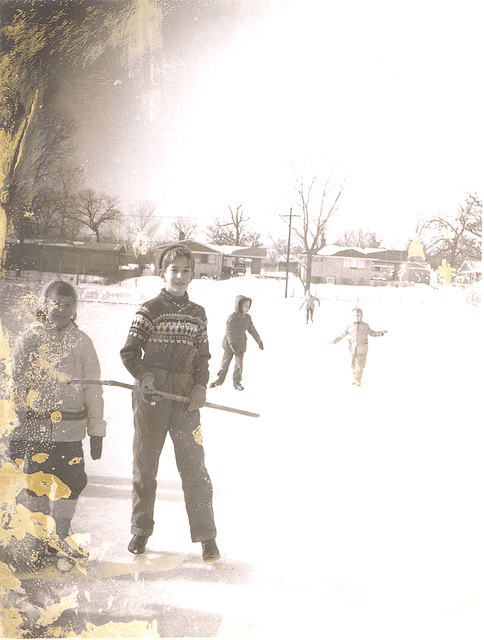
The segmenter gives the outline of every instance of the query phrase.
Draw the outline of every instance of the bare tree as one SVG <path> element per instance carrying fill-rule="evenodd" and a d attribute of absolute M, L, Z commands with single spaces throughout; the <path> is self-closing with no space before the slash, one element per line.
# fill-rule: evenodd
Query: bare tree
<path fill-rule="evenodd" d="M 37 193 L 34 207 L 35 217 L 35 236 L 39 238 L 51 238 L 73 240 L 77 238 L 81 224 L 76 217 L 75 207 L 77 194 L 82 178 L 82 172 L 78 167 L 68 166 L 58 170 Z"/>
<path fill-rule="evenodd" d="M 101 242 L 101 227 L 107 223 L 118 219 L 121 215 L 117 198 L 103 193 L 98 194 L 92 189 L 86 189 L 79 192 L 77 198 L 75 206 L 75 219 L 81 224 L 86 226 L 94 232 L 97 242 Z"/>
<path fill-rule="evenodd" d="M 77 128 L 73 120 L 69 117 L 51 108 L 46 109 L 44 105 L 44 112 L 41 118 L 40 125 L 45 133 L 43 137 L 43 141 L 42 152 L 36 160 L 34 168 L 34 183 L 40 188 L 42 188 L 42 183 L 57 178 L 58 173 L 64 168 L 66 162 L 70 163 L 75 147 L 72 140 Z"/>
<path fill-rule="evenodd" d="M 144 200 L 137 203 L 134 207 L 130 205 L 128 219 L 126 225 L 126 234 L 128 242 L 132 247 L 136 255 L 146 255 L 153 245 L 159 226 L 158 218 L 155 216 L 157 205 L 150 201 Z"/>
<path fill-rule="evenodd" d="M 374 232 L 366 231 L 361 228 L 344 232 L 336 238 L 336 244 L 349 247 L 370 248 L 377 248 L 381 246 L 381 239 L 378 239 Z"/>
<path fill-rule="evenodd" d="M 68 202 L 80 185 L 81 170 L 73 167 L 71 160 L 74 150 L 72 136 L 75 129 L 73 121 L 52 109 L 47 100 L 36 120 L 36 126 L 26 129 L 24 144 L 28 147 L 34 145 L 33 139 L 39 129 L 42 133 L 42 153 L 22 153 L 16 166 L 15 179 L 9 187 L 10 195 L 10 208 L 13 213 L 14 226 L 19 239 L 33 235 L 39 237 L 57 237 L 69 239 L 65 232 L 75 231 L 75 225 L 66 225 L 65 221 L 69 216 L 70 209 Z M 69 196 L 66 200 L 66 183 L 70 184 Z M 76 173 L 76 182 L 72 179 Z"/>
<path fill-rule="evenodd" d="M 337 187 L 331 188 L 331 176 L 327 178 L 322 191 L 313 205 L 313 191 L 316 181 L 315 175 L 307 188 L 302 177 L 296 179 L 295 188 L 297 192 L 296 204 L 300 210 L 300 215 L 297 219 L 293 230 L 302 243 L 306 257 L 306 268 L 305 289 L 309 290 L 311 282 L 312 261 L 315 254 L 326 245 L 325 232 L 328 221 L 337 211 L 339 207 L 339 202 L 345 187 L 346 179 Z"/>
<path fill-rule="evenodd" d="M 279 255 L 286 255 L 288 250 L 288 242 L 287 238 L 280 238 L 282 237 L 274 238 L 269 232 L 268 236 L 272 244 L 271 251 L 272 251 Z"/>
<path fill-rule="evenodd" d="M 171 224 L 172 229 L 175 234 L 175 240 L 187 240 L 191 238 L 197 229 L 197 224 L 193 218 L 183 217 L 179 217 L 175 220 Z"/>
<path fill-rule="evenodd" d="M 122 217 L 108 222 L 104 225 L 103 232 L 103 240 L 106 242 L 119 245 L 124 245 L 128 248 L 131 246 L 127 239 L 126 232 L 126 226 L 124 221 Z"/>
<path fill-rule="evenodd" d="M 466 259 L 475 260 L 482 260 L 482 202 L 476 193 L 472 194 L 468 193 L 465 202 L 459 205 L 456 214 L 447 216 L 437 215 L 430 218 L 427 223 L 424 235 L 426 236 L 426 256 L 433 267 L 438 266 L 444 259 L 451 267 L 458 268 Z"/>
<path fill-rule="evenodd" d="M 288 238 L 275 237 L 269 233 L 268 236 L 272 244 L 268 251 L 269 262 L 273 264 L 279 261 L 282 257 L 286 260 L 288 249 Z M 296 243 L 291 242 L 291 246 L 290 248 L 292 256 L 299 256 L 303 250 L 301 246 Z"/>
<path fill-rule="evenodd" d="M 242 205 L 238 205 L 234 211 L 229 205 L 230 216 L 223 220 L 217 219 L 214 225 L 208 225 L 206 234 L 210 243 L 217 245 L 246 246 L 250 246 L 254 247 L 261 246 L 260 238 L 260 234 L 249 229 L 247 229 L 246 224 L 251 218 L 244 218 L 244 213 L 242 209 Z"/>
<path fill-rule="evenodd" d="M 4 134 L 0 172 L 0 258 L 5 244 L 7 227 L 23 238 L 32 218 L 32 206 L 37 192 L 35 179 L 51 172 L 51 163 L 46 150 L 54 138 L 57 119 L 51 117 L 49 99 L 55 96 L 60 81 L 75 68 L 85 68 L 94 64 L 107 52 L 118 60 L 120 70 L 138 77 L 143 76 L 145 83 L 153 84 L 152 67 L 146 65 L 146 58 L 164 50 L 161 23 L 162 10 L 158 3 L 142 3 L 129 1 L 89 7 L 80 21 L 80 2 L 3 2 L 2 7 L 2 28 L 0 34 L 2 88 L 0 92 L 0 132 Z"/>

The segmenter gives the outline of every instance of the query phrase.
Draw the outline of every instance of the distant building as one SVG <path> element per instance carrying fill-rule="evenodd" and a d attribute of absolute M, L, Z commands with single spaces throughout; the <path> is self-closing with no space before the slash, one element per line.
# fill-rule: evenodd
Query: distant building
<path fill-rule="evenodd" d="M 195 278 L 201 278 L 203 277 L 225 279 L 238 274 L 242 274 L 246 272 L 248 266 L 251 273 L 260 273 L 261 263 L 266 254 L 266 249 L 262 248 L 251 248 L 236 246 L 204 244 L 191 240 L 183 240 L 182 242 L 191 250 L 194 255 L 195 261 Z M 155 259 L 155 264 L 157 264 L 159 252 L 164 245 L 160 245 L 154 249 Z"/>
<path fill-rule="evenodd" d="M 220 246 L 210 245 L 223 251 L 225 258 L 225 264 L 232 268 L 232 272 L 244 273 L 247 271 L 241 268 L 242 265 L 249 269 L 251 274 L 260 274 L 262 262 L 267 257 L 267 250 L 262 247 L 245 247 L 225 245 Z"/>
<path fill-rule="evenodd" d="M 277 272 L 287 272 L 295 274 L 293 275 L 298 275 L 300 271 L 300 264 L 298 259 L 294 256 L 290 256 L 289 262 L 287 261 L 287 257 L 280 254 L 277 257 Z"/>
<path fill-rule="evenodd" d="M 8 239 L 7 243 L 4 269 L 18 271 L 33 271 L 63 274 L 92 275 L 115 279 L 119 278 L 119 267 L 125 263 L 126 250 L 124 245 L 91 242 L 46 240 L 40 239 L 26 239 L 22 242 L 16 240 Z"/>
<path fill-rule="evenodd" d="M 187 246 L 194 255 L 195 263 L 195 278 L 200 278 L 204 277 L 213 278 L 231 277 L 231 269 L 226 276 L 224 273 L 224 254 L 220 251 L 218 247 L 207 245 L 191 240 L 183 240 L 182 243 Z M 158 264 L 160 251 L 167 245 L 165 244 L 154 247 L 154 260 L 156 266 Z"/>
<path fill-rule="evenodd" d="M 482 261 L 465 260 L 459 268 L 456 273 L 455 277 L 455 281 L 467 284 L 473 284 L 482 281 Z"/>
<path fill-rule="evenodd" d="M 429 282 L 428 276 L 431 270 L 425 265 L 408 261 L 407 252 L 403 250 L 390 250 L 382 248 L 369 248 L 343 247 L 336 245 L 326 245 L 313 257 L 311 265 L 311 283 L 329 283 L 347 285 L 358 285 L 363 286 L 385 284 L 392 282 Z M 301 264 L 301 275 L 304 281 L 306 276 L 307 266 L 307 260 L 304 255 Z"/>
<path fill-rule="evenodd" d="M 398 273 L 398 279 L 402 282 L 411 282 L 430 285 L 431 275 L 431 270 L 424 260 L 421 256 L 413 256 L 401 264 Z"/>

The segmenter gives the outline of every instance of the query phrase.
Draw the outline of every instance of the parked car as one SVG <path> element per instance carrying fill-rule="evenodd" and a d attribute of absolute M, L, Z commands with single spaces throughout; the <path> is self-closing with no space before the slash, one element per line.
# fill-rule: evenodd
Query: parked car
<path fill-rule="evenodd" d="M 241 261 L 236 261 L 233 267 L 232 272 L 233 270 L 233 275 L 245 275 L 246 273 L 246 267 L 245 262 Z"/>

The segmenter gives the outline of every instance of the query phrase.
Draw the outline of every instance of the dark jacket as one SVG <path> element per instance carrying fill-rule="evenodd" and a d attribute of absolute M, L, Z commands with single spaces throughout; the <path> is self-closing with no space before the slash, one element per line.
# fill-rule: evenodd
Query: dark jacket
<path fill-rule="evenodd" d="M 228 317 L 226 324 L 226 333 L 223 340 L 222 345 L 224 349 L 231 349 L 235 353 L 245 353 L 247 345 L 247 340 L 246 331 L 250 333 L 259 346 L 263 345 L 261 339 L 253 324 L 251 317 L 248 313 L 244 314 L 241 310 L 241 306 L 243 302 L 248 301 L 251 306 L 252 300 L 246 296 L 238 295 L 235 300 L 235 312 Z"/>
<path fill-rule="evenodd" d="M 123 363 L 130 373 L 139 381 L 145 373 L 152 373 L 155 378 L 155 388 L 184 395 L 196 384 L 206 387 L 209 378 L 208 363 L 210 357 L 207 330 L 207 318 L 203 307 L 190 301 L 186 293 L 180 297 L 174 297 L 163 289 L 157 297 L 144 303 L 136 313 L 125 344 L 120 353 Z"/>
<path fill-rule="evenodd" d="M 338 337 L 333 340 L 333 343 L 336 343 L 343 339 L 345 336 L 349 336 L 349 347 L 352 354 L 362 355 L 368 353 L 368 336 L 378 337 L 383 336 L 385 332 L 371 330 L 368 324 L 362 321 L 351 323 Z"/>

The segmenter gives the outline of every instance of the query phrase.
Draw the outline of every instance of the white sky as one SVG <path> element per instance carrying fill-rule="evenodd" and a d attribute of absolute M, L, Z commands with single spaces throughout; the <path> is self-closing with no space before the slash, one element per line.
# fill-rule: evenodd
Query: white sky
<path fill-rule="evenodd" d="M 294 201 L 294 172 L 308 181 L 315 174 L 323 181 L 331 173 L 336 184 L 347 178 L 347 186 L 339 214 L 330 227 L 329 238 L 342 231 L 360 226 L 378 234 L 387 246 L 402 245 L 413 233 L 418 217 L 434 212 L 453 213 L 468 191 L 480 191 L 482 177 L 481 40 L 476 2 L 443 3 L 434 1 L 394 3 L 373 0 L 363 3 L 354 1 L 322 2 L 318 0 L 275 2 L 271 17 L 240 30 L 224 50 L 213 49 L 213 56 L 201 61 L 196 81 L 185 90 L 172 120 L 168 137 L 153 121 L 150 135 L 160 144 L 149 143 L 147 166 L 122 186 L 122 197 L 134 201 L 147 198 L 158 203 L 161 215 L 188 215 L 200 218 L 200 227 L 215 216 L 224 217 L 230 206 L 242 205 L 254 228 L 284 236 L 286 231 L 277 214 L 287 214 Z"/>

